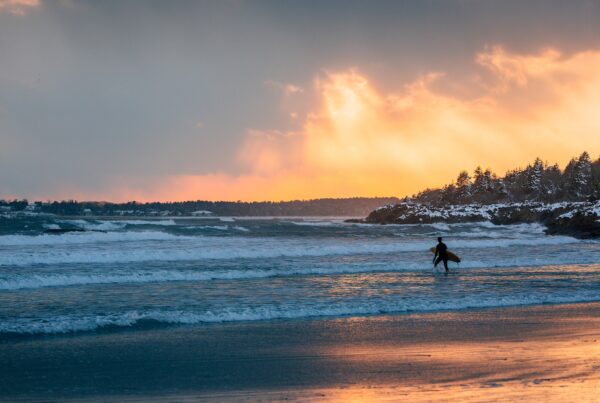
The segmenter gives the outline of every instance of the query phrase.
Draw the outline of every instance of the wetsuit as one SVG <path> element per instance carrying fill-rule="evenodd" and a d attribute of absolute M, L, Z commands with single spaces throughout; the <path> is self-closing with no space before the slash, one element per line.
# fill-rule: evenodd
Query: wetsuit
<path fill-rule="evenodd" d="M 448 264 L 447 247 L 443 242 L 439 242 L 436 248 L 436 253 L 434 257 L 434 267 L 438 265 L 439 263 L 443 261 L 445 270 L 447 273 L 448 269 Z"/>

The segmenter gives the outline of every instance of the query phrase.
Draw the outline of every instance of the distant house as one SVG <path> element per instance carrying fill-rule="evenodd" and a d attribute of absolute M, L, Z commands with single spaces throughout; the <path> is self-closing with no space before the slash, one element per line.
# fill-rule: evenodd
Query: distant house
<path fill-rule="evenodd" d="M 92 210 L 89 208 L 84 208 L 83 210 L 83 214 L 86 215 L 92 215 Z"/>
<path fill-rule="evenodd" d="M 210 211 L 204 210 L 198 210 L 200 211 L 195 211 L 190 214 L 193 216 L 211 216 L 215 215 Z"/>

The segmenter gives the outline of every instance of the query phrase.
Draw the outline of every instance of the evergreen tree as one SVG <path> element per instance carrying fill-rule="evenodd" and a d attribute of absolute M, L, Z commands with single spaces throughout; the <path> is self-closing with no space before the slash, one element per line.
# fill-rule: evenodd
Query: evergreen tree
<path fill-rule="evenodd" d="M 474 192 L 476 192 L 480 191 L 483 173 L 482 167 L 478 166 L 474 169 L 473 176 L 473 188 Z"/>
<path fill-rule="evenodd" d="M 561 189 L 564 198 L 569 199 L 575 199 L 577 195 L 575 185 L 575 180 L 577 169 L 578 159 L 572 158 L 566 166 L 563 172 L 561 180 Z"/>
<path fill-rule="evenodd" d="M 560 197 L 561 181 L 561 172 L 560 168 L 557 163 L 553 165 L 548 167 L 544 171 L 542 177 L 542 183 L 541 188 L 543 193 L 542 198 L 543 201 L 556 201 Z"/>
<path fill-rule="evenodd" d="M 576 163 L 574 175 L 573 179 L 574 181 L 573 185 L 575 191 L 579 197 L 588 197 L 591 195 L 592 187 L 592 164 L 591 159 L 588 153 L 584 151 L 580 156 Z"/>
<path fill-rule="evenodd" d="M 457 199 L 461 202 L 470 200 L 471 194 L 471 178 L 466 170 L 462 170 L 459 174 L 456 180 L 456 187 Z"/>
<path fill-rule="evenodd" d="M 493 203 L 509 201 L 518 202 L 533 200 L 548 202 L 567 200 L 579 200 L 600 199 L 600 159 L 592 162 L 588 153 L 584 152 L 577 158 L 573 158 L 562 172 L 558 164 L 550 166 L 538 158 L 524 169 L 515 169 L 507 172 L 503 178 L 499 178 L 488 169 L 484 171 L 479 165 L 474 171 L 472 179 L 466 171 L 461 171 L 457 177 L 455 185 L 449 185 L 439 189 L 430 189 L 418 195 L 416 200 L 425 203 L 435 200 L 436 203 L 448 204 L 455 203 Z"/>
<path fill-rule="evenodd" d="M 539 198 L 542 191 L 542 177 L 544 173 L 544 164 L 540 158 L 536 158 L 533 164 L 527 167 L 526 171 L 527 181 L 527 190 L 534 198 Z"/>
<path fill-rule="evenodd" d="M 591 167 L 592 173 L 592 192 L 591 197 L 596 200 L 600 200 L 600 158 L 597 159 L 597 160 L 593 162 Z"/>

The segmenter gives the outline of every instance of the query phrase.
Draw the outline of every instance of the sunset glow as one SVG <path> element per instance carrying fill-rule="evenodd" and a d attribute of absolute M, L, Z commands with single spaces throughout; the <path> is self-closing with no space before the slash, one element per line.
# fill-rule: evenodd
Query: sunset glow
<path fill-rule="evenodd" d="M 472 169 L 481 164 L 501 174 L 511 168 L 528 164 L 537 156 L 562 164 L 585 149 L 600 150 L 600 121 L 596 118 L 600 104 L 600 50 L 564 55 L 557 50 L 549 49 L 530 55 L 513 54 L 499 45 L 476 54 L 473 75 L 462 86 L 476 89 L 481 94 L 471 98 L 459 97 L 437 89 L 435 85 L 447 79 L 443 73 L 429 73 L 406 84 L 400 92 L 390 92 L 374 86 L 358 67 L 336 72 L 323 72 L 314 79 L 313 88 L 319 102 L 307 113 L 299 130 L 290 132 L 250 129 L 235 158 L 245 171 L 241 176 L 218 173 L 207 175 L 180 175 L 166 178 L 151 186 L 144 184 L 107 189 L 111 199 L 165 200 L 206 199 L 254 200 L 393 195 L 408 195 L 427 187 L 439 186 L 453 180 L 461 169 Z"/>
<path fill-rule="evenodd" d="M 262 31 L 260 23 L 241 27 L 228 20 L 229 37 L 199 35 L 207 43 L 190 41 L 176 29 L 157 37 L 149 27 L 160 23 L 132 25 L 138 45 L 130 47 L 105 28 L 101 6 L 75 1 L 0 0 L 0 26 L 19 40 L 1 45 L 0 82 L 5 96 L 0 101 L 0 171 L 21 173 L 2 177 L 1 197 L 127 201 L 175 200 L 278 200 L 362 196 L 403 196 L 451 182 L 461 170 L 482 166 L 502 175 L 508 170 L 529 164 L 535 158 L 562 165 L 586 149 L 595 159 L 600 152 L 600 48 L 595 43 L 562 42 L 531 34 L 527 47 L 516 46 L 513 36 L 486 32 L 487 39 L 473 40 L 468 47 L 435 51 L 435 44 L 424 39 L 421 50 L 397 31 L 392 32 L 399 48 L 382 46 L 387 33 L 374 32 L 363 37 L 378 45 L 353 45 L 355 26 L 334 38 L 321 35 L 332 55 L 310 52 L 304 58 L 300 45 L 290 38 Z M 267 46 L 255 50 L 296 56 L 293 62 L 269 63 L 254 54 L 222 53 L 220 49 L 233 49 L 240 37 L 255 44 L 273 38 L 273 49 Z M 79 36 L 64 36 L 77 16 L 95 16 L 93 28 Z M 240 4 L 232 7 L 242 17 L 253 9 Z M 302 28 L 301 40 L 312 44 L 311 32 Z M 129 28 L 122 21 L 114 22 L 125 36 Z M 143 14 L 140 21 L 155 21 L 157 15 Z M 495 17 L 482 10 L 491 25 Z M 209 14 L 196 11 L 211 24 Z M 353 51 L 346 56 L 342 42 Z M 327 29 L 328 25 L 320 21 L 317 29 Z M 33 36 L 23 36 L 28 28 Z"/>
<path fill-rule="evenodd" d="M 412 402 L 597 401 L 600 381 L 600 0 L 0 0 L 0 363 L 0 401 L 219 401 Z"/>

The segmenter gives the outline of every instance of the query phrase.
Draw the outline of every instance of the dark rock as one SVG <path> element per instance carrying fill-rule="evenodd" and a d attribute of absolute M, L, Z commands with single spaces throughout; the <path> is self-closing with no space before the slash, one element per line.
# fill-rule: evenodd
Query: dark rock
<path fill-rule="evenodd" d="M 547 226 L 547 234 L 554 235 L 567 235 L 579 238 L 600 238 L 600 224 L 599 220 L 600 202 L 571 202 L 548 204 L 538 202 L 484 205 L 458 205 L 436 206 L 422 204 L 411 202 L 404 202 L 393 205 L 387 205 L 374 210 L 363 220 L 350 220 L 346 222 L 356 222 L 384 224 L 426 224 L 442 222 L 447 223 L 456 223 L 489 221 L 498 225 L 506 225 L 526 223 L 541 223 Z"/>
<path fill-rule="evenodd" d="M 581 239 L 592 239 L 600 237 L 600 225 L 599 218 L 596 216 L 580 214 L 576 214 L 571 217 L 556 219 L 545 223 L 547 227 L 546 233 L 550 235 L 563 235 L 572 236 Z"/>

